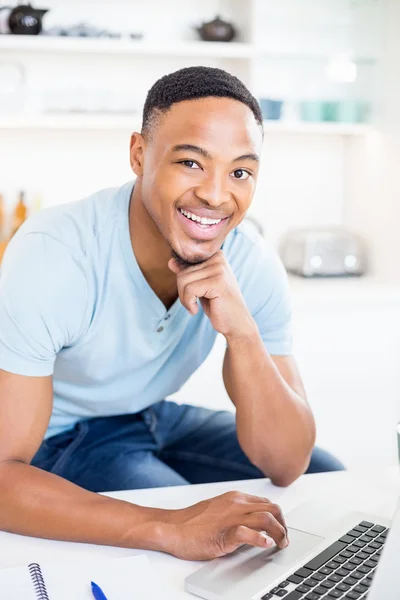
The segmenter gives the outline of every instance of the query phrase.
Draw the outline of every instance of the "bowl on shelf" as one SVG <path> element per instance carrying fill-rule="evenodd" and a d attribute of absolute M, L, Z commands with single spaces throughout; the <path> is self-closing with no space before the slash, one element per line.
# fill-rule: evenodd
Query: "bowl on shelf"
<path fill-rule="evenodd" d="M 337 120 L 344 123 L 363 123 L 368 122 L 370 115 L 371 107 L 369 103 L 361 101 L 353 100 L 344 100 L 338 103 Z"/>
<path fill-rule="evenodd" d="M 264 120 L 280 120 L 282 115 L 283 101 L 284 100 L 265 98 L 260 98 L 259 102 L 263 116 Z"/>

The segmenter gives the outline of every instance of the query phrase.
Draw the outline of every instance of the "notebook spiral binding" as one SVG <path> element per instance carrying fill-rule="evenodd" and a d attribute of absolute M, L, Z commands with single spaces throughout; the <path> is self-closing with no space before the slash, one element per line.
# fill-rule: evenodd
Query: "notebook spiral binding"
<path fill-rule="evenodd" d="M 29 571 L 35 592 L 36 596 L 38 600 L 50 600 L 47 591 L 43 576 L 40 565 L 36 563 L 32 563 L 28 565 Z"/>

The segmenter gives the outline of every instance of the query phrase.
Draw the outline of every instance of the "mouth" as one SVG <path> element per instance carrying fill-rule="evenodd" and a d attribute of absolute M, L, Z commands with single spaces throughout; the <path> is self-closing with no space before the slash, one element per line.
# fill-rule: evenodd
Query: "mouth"
<path fill-rule="evenodd" d="M 178 218 L 186 234 L 193 239 L 200 240 L 211 240 L 217 237 L 220 232 L 226 225 L 230 217 L 219 219 L 200 218 L 182 209 L 178 208 L 177 210 Z"/>

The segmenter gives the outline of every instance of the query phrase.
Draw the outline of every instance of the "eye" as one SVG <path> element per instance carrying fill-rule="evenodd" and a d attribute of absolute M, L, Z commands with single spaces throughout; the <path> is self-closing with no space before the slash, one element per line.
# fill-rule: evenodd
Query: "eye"
<path fill-rule="evenodd" d="M 233 171 L 233 177 L 240 180 L 244 180 L 249 178 L 251 174 L 247 171 L 243 169 L 235 169 L 237 170 Z"/>
<path fill-rule="evenodd" d="M 184 161 L 179 161 L 179 164 L 182 164 L 190 169 L 197 168 L 197 169 L 200 168 L 198 164 L 195 161 L 191 160 L 182 160 Z"/>

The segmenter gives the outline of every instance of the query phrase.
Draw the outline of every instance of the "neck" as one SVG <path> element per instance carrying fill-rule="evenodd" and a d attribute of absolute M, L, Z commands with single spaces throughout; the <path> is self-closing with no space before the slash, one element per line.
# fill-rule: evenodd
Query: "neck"
<path fill-rule="evenodd" d="M 129 228 L 132 247 L 138 264 L 145 278 L 153 290 L 164 303 L 169 305 L 176 299 L 177 295 L 176 274 L 171 271 L 168 267 L 168 262 L 171 257 L 171 249 L 169 245 L 161 234 L 158 228 L 143 205 L 141 183 L 139 178 L 135 183 L 131 198 L 129 212 Z"/>

